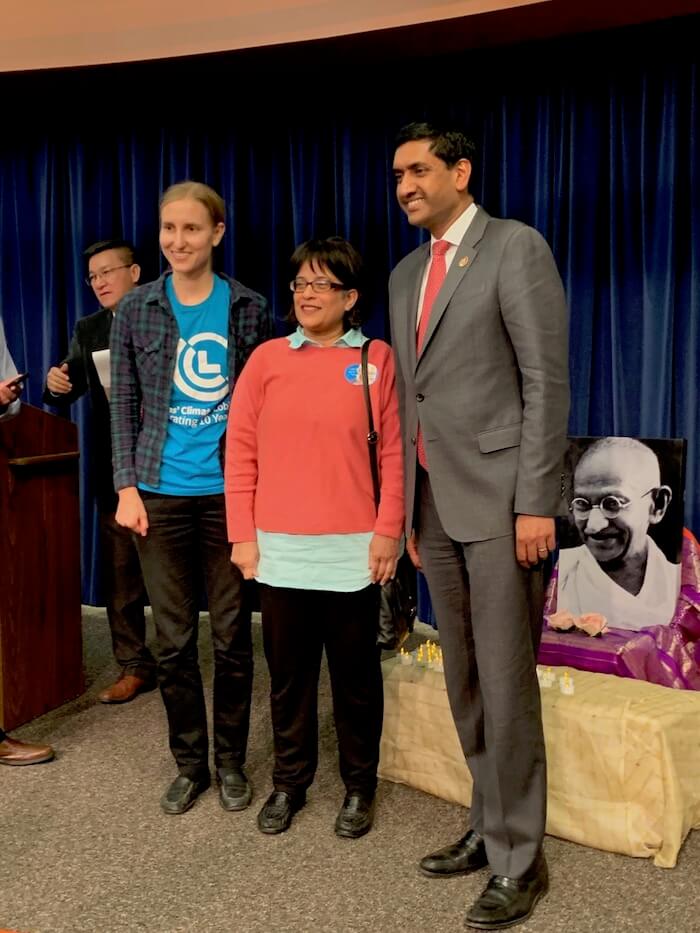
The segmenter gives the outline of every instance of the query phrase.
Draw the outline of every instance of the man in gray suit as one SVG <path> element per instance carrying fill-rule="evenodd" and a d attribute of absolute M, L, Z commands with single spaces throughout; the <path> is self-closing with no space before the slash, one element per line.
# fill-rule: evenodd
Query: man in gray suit
<path fill-rule="evenodd" d="M 549 882 L 542 846 L 546 812 L 546 764 L 535 659 L 542 622 L 543 584 L 542 562 L 555 545 L 554 517 L 560 510 L 569 400 L 567 314 L 564 292 L 550 249 L 537 231 L 518 222 L 490 218 L 468 191 L 475 146 L 464 135 L 422 123 L 408 125 L 398 136 L 394 164 L 398 200 L 411 224 L 429 229 L 432 239 L 399 262 L 390 279 L 390 311 L 405 448 L 407 530 L 411 557 L 425 572 L 438 622 L 448 694 L 457 730 L 474 781 L 469 832 L 457 842 L 423 858 L 420 869 L 431 877 L 467 873 L 489 865 L 493 876 L 465 918 L 469 927 L 495 930 L 527 919 Z"/>

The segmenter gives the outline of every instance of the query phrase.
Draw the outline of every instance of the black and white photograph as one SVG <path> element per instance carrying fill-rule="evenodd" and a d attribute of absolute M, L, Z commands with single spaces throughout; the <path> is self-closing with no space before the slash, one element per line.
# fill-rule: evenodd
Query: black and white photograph
<path fill-rule="evenodd" d="M 568 519 L 561 522 L 557 604 L 560 611 L 568 611 L 578 616 L 590 613 L 602 614 L 610 627 L 633 630 L 671 623 L 680 589 L 680 563 L 683 528 L 683 509 L 685 441 L 677 439 L 639 439 L 628 437 L 571 438 L 566 459 L 568 498 Z"/>

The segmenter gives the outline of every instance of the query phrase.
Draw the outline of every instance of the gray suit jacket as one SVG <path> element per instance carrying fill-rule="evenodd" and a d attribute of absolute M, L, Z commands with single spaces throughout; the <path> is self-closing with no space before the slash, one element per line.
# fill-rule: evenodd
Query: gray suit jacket
<path fill-rule="evenodd" d="M 405 464 L 407 533 L 411 527 L 415 495 L 416 434 L 420 420 L 437 510 L 445 532 L 461 543 L 511 535 L 516 513 L 552 516 L 560 512 L 563 489 L 562 461 L 566 442 L 569 403 L 567 310 L 563 287 L 549 246 L 536 230 L 514 220 L 493 219 L 480 207 L 452 261 L 446 280 L 435 301 L 420 356 L 416 359 L 416 314 L 422 276 L 429 257 L 429 244 L 419 247 L 400 262 L 390 277 L 390 312 L 406 458 Z"/>

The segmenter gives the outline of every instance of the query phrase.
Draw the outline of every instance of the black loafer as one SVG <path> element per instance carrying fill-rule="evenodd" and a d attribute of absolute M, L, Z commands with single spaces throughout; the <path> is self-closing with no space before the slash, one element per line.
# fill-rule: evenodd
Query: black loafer
<path fill-rule="evenodd" d="M 483 892 L 469 911 L 465 921 L 467 927 L 484 930 L 500 930 L 522 922 L 530 917 L 538 901 L 548 890 L 548 871 L 544 856 L 541 851 L 525 875 L 517 879 L 499 875 L 492 876 Z"/>
<path fill-rule="evenodd" d="M 173 782 L 161 799 L 160 804 L 163 811 L 168 814 L 180 814 L 185 812 L 193 806 L 198 796 L 210 787 L 210 777 L 193 780 L 184 775 L 179 775 Z"/>
<path fill-rule="evenodd" d="M 241 811 L 248 807 L 252 799 L 252 788 L 244 772 L 239 768 L 222 767 L 217 770 L 217 779 L 219 786 L 219 795 L 221 806 L 228 811 Z"/>
<path fill-rule="evenodd" d="M 354 793 L 345 797 L 343 804 L 338 814 L 335 824 L 335 834 L 344 838 L 359 838 L 368 832 L 372 828 L 375 806 L 374 797 L 369 797 L 359 793 Z"/>
<path fill-rule="evenodd" d="M 292 795 L 286 792 L 278 791 L 273 791 L 262 808 L 258 815 L 258 826 L 261 832 L 268 834 L 278 834 L 286 831 L 291 824 L 294 814 L 302 808 L 306 801 L 305 791 Z"/>
<path fill-rule="evenodd" d="M 488 863 L 483 837 L 471 829 L 457 842 L 424 857 L 419 864 L 420 870 L 429 877 L 448 877 L 460 874 L 468 874 L 486 867 Z"/>

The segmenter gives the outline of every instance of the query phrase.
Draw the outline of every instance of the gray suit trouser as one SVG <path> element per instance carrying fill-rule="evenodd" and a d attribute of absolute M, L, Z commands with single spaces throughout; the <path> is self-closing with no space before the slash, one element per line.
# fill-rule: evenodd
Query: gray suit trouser
<path fill-rule="evenodd" d="M 541 846 L 546 819 L 546 765 L 539 690 L 536 674 L 536 654 L 542 626 L 543 581 L 541 570 L 523 570 L 515 559 L 513 535 L 471 543 L 456 542 L 445 533 L 435 507 L 428 474 L 418 468 L 416 522 L 420 555 L 436 615 L 443 654 L 447 692 L 458 735 L 474 782 L 470 826 L 484 837 L 492 873 L 518 878 L 527 871 Z"/>

